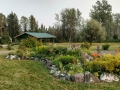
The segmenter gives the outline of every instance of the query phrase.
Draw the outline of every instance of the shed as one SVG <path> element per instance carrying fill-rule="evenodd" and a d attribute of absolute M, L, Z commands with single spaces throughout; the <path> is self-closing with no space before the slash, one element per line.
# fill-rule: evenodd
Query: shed
<path fill-rule="evenodd" d="M 23 32 L 25 33 L 15 36 L 14 38 L 19 42 L 23 39 L 27 38 L 31 36 L 37 38 L 38 40 L 47 41 L 55 41 L 53 40 L 57 37 L 56 36 L 46 33 L 32 32 Z"/>

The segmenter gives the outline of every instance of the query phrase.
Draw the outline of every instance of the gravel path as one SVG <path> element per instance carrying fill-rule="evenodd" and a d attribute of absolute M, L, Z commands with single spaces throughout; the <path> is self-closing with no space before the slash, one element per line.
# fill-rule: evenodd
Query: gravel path
<path fill-rule="evenodd" d="M 113 51 L 102 50 L 100 51 L 102 55 L 105 54 L 117 54 L 115 53 L 117 52 Z M 93 51 L 91 52 L 97 53 L 97 51 Z"/>

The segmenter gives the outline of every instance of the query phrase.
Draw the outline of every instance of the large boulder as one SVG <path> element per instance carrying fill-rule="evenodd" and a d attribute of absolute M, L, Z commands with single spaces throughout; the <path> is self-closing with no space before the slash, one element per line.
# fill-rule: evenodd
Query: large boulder
<path fill-rule="evenodd" d="M 86 60 L 86 57 L 89 55 L 85 52 L 82 52 L 81 55 L 82 59 Z"/>
<path fill-rule="evenodd" d="M 10 55 L 9 59 L 10 57 L 10 60 L 17 59 L 17 55 Z"/>
<path fill-rule="evenodd" d="M 89 55 L 85 52 L 82 52 L 81 55 L 82 59 L 87 61 L 91 61 L 93 58 L 93 57 Z"/>
<path fill-rule="evenodd" d="M 71 81 L 77 82 L 81 83 L 79 82 L 84 82 L 84 74 L 83 73 L 80 73 L 76 74 L 70 76 Z"/>
<path fill-rule="evenodd" d="M 85 71 L 85 82 L 88 83 L 99 83 L 101 81 L 97 78 L 99 77 L 94 76 L 94 75 L 87 71 L 86 73 Z"/>
<path fill-rule="evenodd" d="M 117 81 L 115 82 L 119 81 L 119 78 L 113 74 L 109 73 L 104 73 L 100 75 L 100 79 L 101 81 L 110 82 Z"/>

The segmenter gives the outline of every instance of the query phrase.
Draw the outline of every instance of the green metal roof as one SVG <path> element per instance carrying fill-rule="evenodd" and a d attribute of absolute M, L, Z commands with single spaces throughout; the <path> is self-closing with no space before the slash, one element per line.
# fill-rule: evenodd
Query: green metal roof
<path fill-rule="evenodd" d="M 57 37 L 50 34 L 46 33 L 42 33 L 32 32 L 24 32 L 27 34 L 33 36 L 37 38 L 55 38 Z"/>

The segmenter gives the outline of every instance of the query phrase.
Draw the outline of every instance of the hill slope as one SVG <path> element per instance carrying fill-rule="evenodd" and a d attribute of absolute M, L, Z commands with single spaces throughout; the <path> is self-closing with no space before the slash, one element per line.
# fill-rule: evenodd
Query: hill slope
<path fill-rule="evenodd" d="M 8 60 L 4 59 L 4 55 L 0 56 L 0 90 L 119 90 L 120 86 L 120 82 L 108 83 L 89 84 L 83 83 L 76 83 L 68 81 L 63 81 L 55 78 L 50 75 L 49 76 L 49 71 L 45 68 L 43 63 L 32 60 Z"/>

